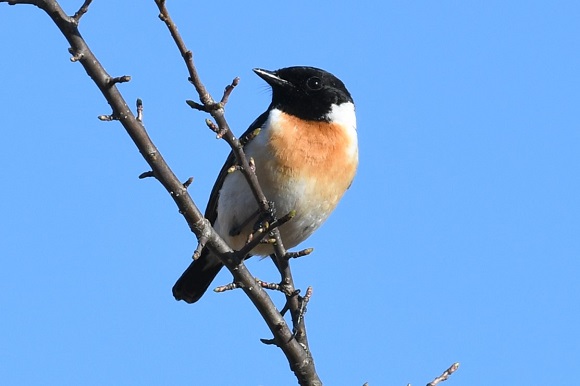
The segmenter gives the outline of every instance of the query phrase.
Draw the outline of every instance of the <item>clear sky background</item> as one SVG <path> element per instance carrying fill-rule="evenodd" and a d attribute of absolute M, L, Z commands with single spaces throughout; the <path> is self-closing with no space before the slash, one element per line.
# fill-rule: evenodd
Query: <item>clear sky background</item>
<path fill-rule="evenodd" d="M 190 49 L 206 85 L 216 98 L 236 75 L 242 78 L 226 109 L 230 125 L 239 134 L 267 107 L 271 93 L 251 68 L 275 69 L 292 65 L 311 65 L 329 70 L 344 81 L 357 103 L 361 166 L 353 185 L 331 218 L 303 247 L 315 247 L 313 255 L 292 263 L 298 287 L 315 289 L 305 319 L 318 372 L 327 385 L 423 385 L 458 360 L 462 367 L 445 385 L 570 385 L 580 380 L 580 3 L 575 1 L 397 2 L 297 1 L 289 2 L 226 2 L 168 1 L 168 5 Z M 69 62 L 68 45 L 46 14 L 34 7 L 0 5 L 0 163 L 2 167 L 0 215 L 0 383 L 7 385 L 296 385 L 284 356 L 277 348 L 259 343 L 271 334 L 242 292 L 210 293 L 194 306 L 173 300 L 170 287 L 189 263 L 196 242 L 169 196 L 154 179 L 137 179 L 148 167 L 118 122 L 102 123 L 96 117 L 111 110 L 79 63 Z M 190 110 L 183 100 L 196 98 L 183 63 L 152 1 L 96 1 L 81 21 L 81 33 L 111 76 L 132 75 L 132 81 L 119 87 L 131 106 L 139 96 L 145 103 L 145 127 L 179 178 L 196 178 L 189 191 L 202 210 L 229 147 L 206 129 L 203 114 Z M 273 282 L 278 277 L 269 260 L 253 259 L 247 263 L 256 276 Z M 72 15 L 83 1 L 61 1 L 66 11 Z M 215 284 L 226 284 L 231 277 L 224 271 Z"/>

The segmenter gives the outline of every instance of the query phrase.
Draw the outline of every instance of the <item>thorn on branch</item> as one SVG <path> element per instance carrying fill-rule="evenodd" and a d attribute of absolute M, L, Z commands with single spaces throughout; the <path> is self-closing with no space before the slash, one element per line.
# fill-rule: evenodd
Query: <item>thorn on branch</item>
<path fill-rule="evenodd" d="M 192 255 L 193 260 L 198 260 L 201 255 L 202 251 L 204 248 L 208 240 L 208 237 L 204 236 L 200 236 L 200 237 L 198 240 L 198 244 L 195 251 L 194 250 L 193 257 Z"/>
<path fill-rule="evenodd" d="M 155 175 L 153 171 L 142 172 L 138 177 L 139 179 L 143 179 L 151 177 L 155 177 Z"/>
<path fill-rule="evenodd" d="M 109 115 L 99 115 L 97 118 L 102 121 L 108 121 L 106 122 L 112 121 L 119 120 L 119 118 L 117 115 L 113 114 Z"/>
<path fill-rule="evenodd" d="M 296 212 L 297 211 L 293 210 L 291 211 L 282 217 L 276 220 L 272 223 L 272 227 L 279 227 L 289 221 L 296 216 Z"/>
<path fill-rule="evenodd" d="M 218 126 L 209 119 L 206 119 L 205 122 L 208 127 L 213 131 L 217 133 L 219 130 Z"/>
<path fill-rule="evenodd" d="M 295 296 L 299 294 L 300 290 L 290 290 L 287 285 L 285 285 L 281 283 L 271 283 L 262 281 L 258 279 L 256 279 L 257 282 L 262 288 L 281 292 L 285 295 L 289 297 Z"/>
<path fill-rule="evenodd" d="M 265 289 L 283 292 L 282 287 L 279 283 L 271 283 L 259 280 L 258 278 L 257 280 L 258 284 L 263 288 Z"/>
<path fill-rule="evenodd" d="M 453 364 L 438 377 L 434 379 L 434 380 L 427 384 L 427 386 L 435 386 L 439 384 L 439 383 L 447 380 L 451 374 L 455 372 L 459 367 L 459 362 L 457 362 Z"/>
<path fill-rule="evenodd" d="M 226 285 L 220 286 L 215 288 L 214 291 L 215 292 L 219 293 L 235 289 L 240 288 L 242 287 L 237 283 L 233 282 Z"/>
<path fill-rule="evenodd" d="M 272 345 L 279 346 L 274 338 L 270 339 L 260 339 L 260 341 L 264 344 L 268 345 Z"/>
<path fill-rule="evenodd" d="M 118 77 L 113 77 L 108 79 L 108 82 L 109 88 L 117 83 L 123 83 L 128 82 L 131 80 L 131 76 L 127 75 L 122 76 Z"/>
<path fill-rule="evenodd" d="M 264 219 L 256 222 L 253 227 L 253 232 L 258 234 L 262 234 L 265 233 L 271 229 L 270 227 L 270 223 L 268 220 Z M 252 236 L 252 234 L 249 235 Z"/>
<path fill-rule="evenodd" d="M 249 234 L 246 240 L 246 246 L 237 252 L 244 254 L 249 253 L 258 243 L 263 244 L 275 244 L 277 239 L 271 237 L 266 239 L 262 239 L 266 233 L 270 232 L 276 228 L 279 227 L 294 217 L 296 212 L 292 211 L 280 219 L 269 219 L 263 217 L 256 222 L 253 227 L 253 232 Z M 244 222 L 230 231 L 230 235 L 233 236 L 240 234 L 242 228 L 246 226 L 249 222 L 259 214 L 259 210 L 258 210 Z M 227 171 L 230 173 L 241 168 L 238 166 L 233 166 Z M 257 242 L 253 240 L 258 239 Z"/>
<path fill-rule="evenodd" d="M 236 236 L 240 234 L 242 229 L 247 225 L 255 218 L 260 214 L 259 208 L 258 210 L 257 210 L 253 213 L 243 222 L 236 226 L 231 228 L 229 234 L 231 236 Z"/>
<path fill-rule="evenodd" d="M 72 47 L 68 49 L 68 50 L 71 55 L 73 55 L 70 59 L 71 62 L 76 62 L 80 60 L 84 57 L 84 54 L 81 52 L 77 52 L 75 53 L 74 49 Z"/>
<path fill-rule="evenodd" d="M 280 311 L 281 315 L 285 316 L 284 315 L 290 310 L 290 302 L 288 298 L 284 306 Z M 299 294 L 300 290 L 297 290 L 293 293 L 298 294 Z"/>
<path fill-rule="evenodd" d="M 228 131 L 228 129 L 227 128 L 221 129 L 213 122 L 209 119 L 206 119 L 205 123 L 212 131 L 216 133 L 216 137 L 217 139 L 221 139 Z"/>
<path fill-rule="evenodd" d="M 192 100 L 186 100 L 186 104 L 192 108 L 201 111 L 206 112 L 206 107 L 202 104 L 199 103 Z"/>
<path fill-rule="evenodd" d="M 255 161 L 253 157 L 250 157 L 248 162 L 250 169 L 253 172 L 251 173 L 255 173 L 256 167 Z"/>
<path fill-rule="evenodd" d="M 287 252 L 285 256 L 286 259 L 299 258 L 310 254 L 315 250 L 312 248 L 307 248 L 300 251 L 294 252 Z"/>
<path fill-rule="evenodd" d="M 190 186 L 194 179 L 192 178 L 194 177 L 189 177 L 183 184 L 184 188 L 186 188 L 186 189 Z"/>
<path fill-rule="evenodd" d="M 261 132 L 261 128 L 258 128 L 248 133 L 240 139 L 240 143 L 243 147 L 244 146 L 256 137 Z"/>
<path fill-rule="evenodd" d="M 312 295 L 313 291 L 312 287 L 310 285 L 307 289 L 305 296 L 301 298 L 300 306 L 297 321 L 297 326 L 301 322 L 307 310 L 307 305 Z"/>
<path fill-rule="evenodd" d="M 275 238 L 270 237 L 265 242 L 263 239 L 266 235 L 289 220 L 294 217 L 296 211 L 292 211 L 281 219 L 272 219 L 262 217 L 254 223 L 253 230 L 248 236 L 245 244 L 243 248 L 236 252 L 241 256 L 246 256 L 253 248 L 259 244 L 266 243 L 271 244 L 277 242 Z M 254 218 L 260 214 L 260 210 L 258 210 L 244 222 L 230 230 L 230 236 L 235 236 L 239 234 L 243 228 L 251 222 Z"/>
<path fill-rule="evenodd" d="M 225 88 L 224 93 L 221 100 L 219 104 L 221 104 L 221 107 L 224 107 L 226 105 L 230 95 L 234 89 L 239 83 L 240 79 L 241 78 L 237 77 L 233 79 L 232 83 Z"/>
<path fill-rule="evenodd" d="M 228 167 L 227 173 L 230 174 L 236 171 L 241 171 L 243 168 L 239 165 L 232 165 L 229 169 Z"/>
<path fill-rule="evenodd" d="M 205 104 L 201 104 L 192 100 L 186 100 L 186 103 L 192 108 L 201 111 L 210 113 L 216 110 L 218 110 L 224 107 L 222 103 L 221 102 L 217 103 L 212 102 L 212 103 Z"/>
<path fill-rule="evenodd" d="M 137 116 L 136 117 L 137 121 L 142 122 L 143 116 L 143 104 L 141 99 L 139 97 L 136 101 L 137 112 Z"/>
<path fill-rule="evenodd" d="M 92 0 L 85 0 L 83 4 L 76 13 L 72 16 L 73 21 L 77 26 L 81 18 L 88 10 L 89 5 L 91 4 Z"/>

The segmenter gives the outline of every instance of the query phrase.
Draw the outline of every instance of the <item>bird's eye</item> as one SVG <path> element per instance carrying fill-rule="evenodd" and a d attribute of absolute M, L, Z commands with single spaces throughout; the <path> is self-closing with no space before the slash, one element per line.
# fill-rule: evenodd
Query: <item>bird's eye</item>
<path fill-rule="evenodd" d="M 320 78 L 316 77 L 312 77 L 308 79 L 306 83 L 307 87 L 312 90 L 320 90 L 322 87 L 322 82 Z"/>

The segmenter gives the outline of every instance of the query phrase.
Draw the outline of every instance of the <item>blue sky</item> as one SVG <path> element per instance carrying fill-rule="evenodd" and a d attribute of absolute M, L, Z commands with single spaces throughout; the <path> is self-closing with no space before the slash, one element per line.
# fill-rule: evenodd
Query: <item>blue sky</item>
<path fill-rule="evenodd" d="M 168 1 L 168 5 L 196 61 L 203 80 L 216 98 L 236 75 L 242 78 L 226 109 L 230 125 L 239 134 L 269 105 L 270 91 L 250 69 L 310 65 L 327 69 L 345 81 L 357 104 L 361 164 L 355 182 L 327 223 L 302 246 L 316 248 L 313 255 L 293 263 L 297 286 L 315 288 L 305 319 L 319 376 L 329 385 L 423 385 L 457 360 L 462 366 L 447 385 L 529 384 L 571 384 L 580 378 L 580 238 L 580 122 L 578 112 L 580 104 L 580 3 L 571 1 L 451 2 L 313 2 L 271 3 Z M 111 110 L 78 63 L 70 63 L 67 43 L 46 15 L 34 7 L 0 5 L 0 83 L 2 198 L 0 202 L 0 339 L 0 383 L 26 385 L 182 384 L 249 385 L 296 384 L 280 351 L 258 341 L 269 336 L 267 328 L 241 291 L 208 295 L 193 306 L 172 299 L 171 286 L 188 263 L 196 242 L 168 195 L 156 181 L 136 179 L 148 167 L 120 125 L 95 119 Z M 119 87 L 130 104 L 142 97 L 147 130 L 180 179 L 196 178 L 189 191 L 202 209 L 229 148 L 205 128 L 203 114 L 190 110 L 183 100 L 196 98 L 182 62 L 152 2 L 99 2 L 95 2 L 81 21 L 81 32 L 111 76 L 132 75 L 132 81 Z M 264 281 L 278 278 L 269 260 L 251 259 L 249 268 Z M 60 3 L 71 15 L 81 0 Z M 216 284 L 228 283 L 230 275 L 223 271 Z"/>

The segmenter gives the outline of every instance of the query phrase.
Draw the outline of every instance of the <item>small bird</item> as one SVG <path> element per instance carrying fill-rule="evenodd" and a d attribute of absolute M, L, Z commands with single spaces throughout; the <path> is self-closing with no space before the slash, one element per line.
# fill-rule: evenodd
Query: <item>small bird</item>
<path fill-rule="evenodd" d="M 307 239 L 328 217 L 352 182 L 358 165 L 358 145 L 354 101 L 342 81 L 326 71 L 311 67 L 297 66 L 271 71 L 260 69 L 252 70 L 272 87 L 272 101 L 267 110 L 251 124 L 245 135 L 260 128 L 259 134 L 244 146 L 245 155 L 254 159 L 257 178 L 267 199 L 274 202 L 276 213 L 283 215 L 295 210 L 295 216 L 279 228 L 282 240 L 286 248 L 292 248 Z M 235 163 L 235 156 L 231 152 L 218 176 L 211 193 L 205 215 L 219 235 L 236 251 L 243 247 L 258 220 L 258 205 L 242 173 L 228 171 Z M 218 257 L 212 254 L 208 248 L 204 248 L 199 258 L 192 262 L 173 287 L 173 294 L 176 299 L 192 303 L 199 300 L 223 266 Z M 272 245 L 260 244 L 252 250 L 251 255 L 267 256 L 273 253 Z"/>

